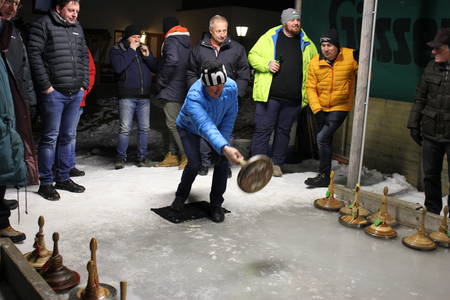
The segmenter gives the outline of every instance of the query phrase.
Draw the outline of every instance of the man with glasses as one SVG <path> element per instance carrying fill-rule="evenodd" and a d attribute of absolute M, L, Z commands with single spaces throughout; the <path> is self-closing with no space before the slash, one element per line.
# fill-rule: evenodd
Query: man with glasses
<path fill-rule="evenodd" d="M 428 211 L 439 215 L 443 207 L 441 181 L 441 176 L 444 155 L 447 154 L 447 159 L 450 165 L 450 47 L 450 28 L 442 28 L 437 33 L 434 39 L 426 44 L 431 47 L 434 59 L 429 62 L 425 69 L 420 82 L 416 90 L 415 102 L 412 107 L 407 126 L 410 130 L 411 137 L 420 146 L 422 146 L 422 158 L 424 178 L 425 200 L 425 205 Z M 449 198 L 447 204 L 450 205 Z"/>
<path fill-rule="evenodd" d="M 42 118 L 43 126 L 39 147 L 39 160 L 40 186 L 38 192 L 44 198 L 52 201 L 59 200 L 60 196 L 56 189 L 77 193 L 81 193 L 85 191 L 84 187 L 75 183 L 70 179 L 71 159 L 71 144 L 81 101 L 84 92 L 89 86 L 89 76 L 88 67 L 89 63 L 88 52 L 82 27 L 77 20 L 80 9 L 80 0 L 57 0 L 55 7 L 44 16 L 33 23 L 30 30 L 28 47 L 30 63 L 35 87 L 39 94 L 40 113 Z"/>

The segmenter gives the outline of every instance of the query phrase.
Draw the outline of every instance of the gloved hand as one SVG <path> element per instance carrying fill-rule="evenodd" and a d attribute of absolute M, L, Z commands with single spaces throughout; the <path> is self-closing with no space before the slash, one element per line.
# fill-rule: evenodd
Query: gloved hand
<path fill-rule="evenodd" d="M 410 135 L 415 142 L 420 146 L 422 145 L 423 137 L 422 137 L 419 129 L 417 128 L 410 128 Z"/>

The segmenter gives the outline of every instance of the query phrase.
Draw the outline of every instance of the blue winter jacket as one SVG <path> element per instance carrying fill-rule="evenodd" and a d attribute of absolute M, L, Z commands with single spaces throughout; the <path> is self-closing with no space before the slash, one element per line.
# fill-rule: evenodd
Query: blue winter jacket
<path fill-rule="evenodd" d="M 149 98 L 152 77 L 151 72 L 157 73 L 158 67 L 158 63 L 151 53 L 147 58 L 138 50 L 136 51 L 129 47 L 129 42 L 126 40 L 122 40 L 111 49 L 110 58 L 112 67 L 115 73 L 119 75 L 118 92 L 120 98 Z"/>
<path fill-rule="evenodd" d="M 189 90 L 184 103 L 178 116 L 176 122 L 177 126 L 183 128 L 192 133 L 200 136 L 206 140 L 214 149 L 218 154 L 223 154 L 223 147 L 230 144 L 230 137 L 232 133 L 238 110 L 237 86 L 235 81 L 228 77 L 221 95 L 219 98 L 212 98 L 206 92 L 205 88 L 200 79 L 195 82 Z"/>

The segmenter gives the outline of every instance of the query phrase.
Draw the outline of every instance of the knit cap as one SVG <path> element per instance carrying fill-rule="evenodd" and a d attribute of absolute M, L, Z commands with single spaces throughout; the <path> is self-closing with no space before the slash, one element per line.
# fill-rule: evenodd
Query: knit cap
<path fill-rule="evenodd" d="M 224 84 L 227 80 L 227 75 L 226 70 L 224 65 L 216 61 L 207 61 L 201 65 L 201 79 L 202 83 L 206 86 L 213 86 L 221 84 Z"/>
<path fill-rule="evenodd" d="M 289 21 L 296 19 L 300 19 L 300 13 L 296 10 L 292 8 L 284 9 L 281 15 L 281 23 L 284 24 L 288 22 Z"/>
<path fill-rule="evenodd" d="M 136 25 L 130 25 L 125 28 L 122 38 L 123 36 L 123 39 L 127 39 L 131 36 L 136 35 L 141 35 L 141 28 Z"/>

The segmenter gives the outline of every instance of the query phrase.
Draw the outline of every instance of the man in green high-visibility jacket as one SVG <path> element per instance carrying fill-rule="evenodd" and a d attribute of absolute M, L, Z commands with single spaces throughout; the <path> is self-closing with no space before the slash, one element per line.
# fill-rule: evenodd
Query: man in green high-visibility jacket
<path fill-rule="evenodd" d="M 307 72 L 310 60 L 318 53 L 314 44 L 307 36 L 305 32 L 301 29 L 300 14 L 296 9 L 288 8 L 281 13 L 281 21 L 282 25 L 272 28 L 262 35 L 250 51 L 249 56 L 249 63 L 256 70 L 253 91 L 253 98 L 256 102 L 255 119 L 255 131 L 253 137 L 251 150 L 253 155 L 260 154 L 269 155 L 269 141 L 272 131 L 274 131 L 274 138 L 271 152 L 274 165 L 273 176 L 282 177 L 281 167 L 286 157 L 290 134 L 290 130 L 302 107 L 307 106 L 306 86 Z"/>

